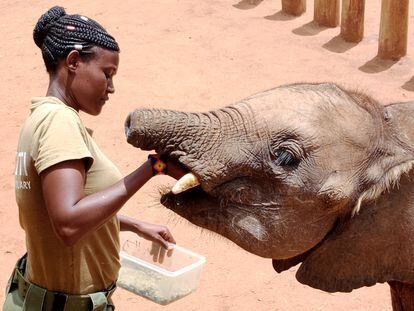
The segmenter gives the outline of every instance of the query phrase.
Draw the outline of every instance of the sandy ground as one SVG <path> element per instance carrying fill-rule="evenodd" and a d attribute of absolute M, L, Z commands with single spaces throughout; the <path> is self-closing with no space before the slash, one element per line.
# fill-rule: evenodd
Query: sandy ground
<path fill-rule="evenodd" d="M 266 0 L 250 6 L 247 1 L 229 0 L 194 1 L 190 0 L 92 1 L 71 0 L 59 2 L 70 13 L 81 13 L 98 20 L 116 37 L 121 47 L 121 65 L 115 81 L 116 92 L 99 117 L 83 116 L 85 123 L 95 130 L 95 138 L 101 147 L 126 175 L 146 158 L 146 153 L 126 144 L 123 131 L 123 122 L 128 112 L 139 106 L 167 108 L 189 111 L 204 111 L 224 106 L 250 95 L 285 83 L 304 82 L 333 81 L 365 92 L 383 103 L 412 100 L 414 95 L 413 32 L 410 26 L 408 55 L 396 63 L 376 60 L 379 27 L 380 1 L 366 1 L 365 39 L 359 44 L 344 43 L 338 36 L 339 28 L 320 28 L 312 24 L 313 10 L 312 1 L 308 1 L 308 12 L 297 19 L 282 14 L 280 0 Z M 273 271 L 270 260 L 257 257 L 244 251 L 225 239 L 195 227 L 158 205 L 157 185 L 172 185 L 173 180 L 166 176 L 153 178 L 123 209 L 123 213 L 152 222 L 168 225 L 179 244 L 205 256 L 207 260 L 197 292 L 164 308 L 121 289 L 113 296 L 119 310 L 355 310 L 391 311 L 388 286 L 380 284 L 373 287 L 359 289 L 347 294 L 329 294 L 301 285 L 294 277 L 297 266 L 280 275 Z M 14 199 L 14 173 L 15 151 L 20 126 L 27 115 L 30 97 L 45 94 L 47 78 L 39 51 L 32 40 L 32 30 L 39 16 L 55 3 L 50 1 L 1 0 L 0 5 L 0 31 L 1 104 L 0 185 L 1 196 L 0 219 L 0 302 L 4 299 L 4 288 L 15 261 L 25 251 L 24 234 L 19 225 L 16 205 Z M 414 16 L 410 8 L 410 22 L 412 27 Z"/>

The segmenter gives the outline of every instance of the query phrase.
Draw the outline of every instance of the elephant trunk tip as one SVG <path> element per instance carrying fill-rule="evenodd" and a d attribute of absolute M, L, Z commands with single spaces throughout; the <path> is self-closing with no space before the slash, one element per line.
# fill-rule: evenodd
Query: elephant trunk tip
<path fill-rule="evenodd" d="M 136 125 L 137 122 L 134 118 L 134 114 L 132 111 L 127 117 L 124 124 L 124 129 L 126 137 L 127 142 L 132 145 L 139 148 L 142 147 L 143 141 L 144 141 L 144 137 L 143 133 L 140 133 L 139 129 Z"/>
<path fill-rule="evenodd" d="M 124 127 L 126 138 L 127 136 L 127 141 L 129 136 L 130 130 L 131 118 L 131 114 L 129 114 L 126 119 L 124 123 Z"/>
<path fill-rule="evenodd" d="M 145 112 L 147 111 L 140 109 L 142 110 L 136 110 L 130 113 L 127 117 L 124 123 L 124 129 L 126 137 L 127 142 L 135 147 L 139 148 L 143 150 L 153 150 L 157 148 L 160 144 L 160 140 L 158 136 L 153 133 L 158 132 L 154 128 L 155 123 L 152 118 L 147 118 Z"/>

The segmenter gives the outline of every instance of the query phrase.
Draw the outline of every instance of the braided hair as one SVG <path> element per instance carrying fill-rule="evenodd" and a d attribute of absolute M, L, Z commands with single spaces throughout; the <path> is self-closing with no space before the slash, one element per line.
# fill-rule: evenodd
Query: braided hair
<path fill-rule="evenodd" d="M 80 15 L 67 15 L 63 7 L 54 6 L 40 17 L 33 31 L 33 39 L 37 46 L 41 49 L 44 62 L 49 73 L 53 73 L 56 69 L 59 60 L 67 56 L 69 52 L 75 49 L 84 57 L 93 54 L 91 47 L 98 46 L 113 51 L 119 52 L 119 46 L 113 37 L 97 22 L 87 17 Z"/>

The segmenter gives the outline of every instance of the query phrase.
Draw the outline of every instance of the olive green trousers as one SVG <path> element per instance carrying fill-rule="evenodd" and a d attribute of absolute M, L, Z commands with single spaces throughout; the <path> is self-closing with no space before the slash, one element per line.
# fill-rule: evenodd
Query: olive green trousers
<path fill-rule="evenodd" d="M 3 306 L 3 311 L 113 311 L 115 308 L 110 297 L 117 287 L 112 285 L 110 289 L 100 292 L 93 293 L 85 295 L 69 295 L 57 292 L 49 291 L 29 282 L 24 278 L 24 274 L 26 263 L 26 254 L 18 261 L 14 270 L 8 282 L 6 289 L 6 299 Z"/>

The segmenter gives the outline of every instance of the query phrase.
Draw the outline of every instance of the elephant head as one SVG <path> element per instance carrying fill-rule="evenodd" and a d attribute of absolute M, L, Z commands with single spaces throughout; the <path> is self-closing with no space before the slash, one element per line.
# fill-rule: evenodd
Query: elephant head
<path fill-rule="evenodd" d="M 252 96 L 225 108 L 205 113 L 187 113 L 168 110 L 138 109 L 129 115 L 125 124 L 128 143 L 145 150 L 154 150 L 177 161 L 199 179 L 200 186 L 179 194 L 165 193 L 161 199 L 162 204 L 197 225 L 223 235 L 246 250 L 260 256 L 273 259 L 274 268 L 280 272 L 302 261 L 296 277 L 301 282 L 326 291 L 350 291 L 355 288 L 392 280 L 403 281 L 414 281 L 414 226 L 413 187 L 410 182 L 411 170 L 414 160 L 414 116 L 414 103 L 405 103 L 382 106 L 369 97 L 357 92 L 347 91 L 331 83 L 319 84 L 298 84 L 283 86 Z"/>

